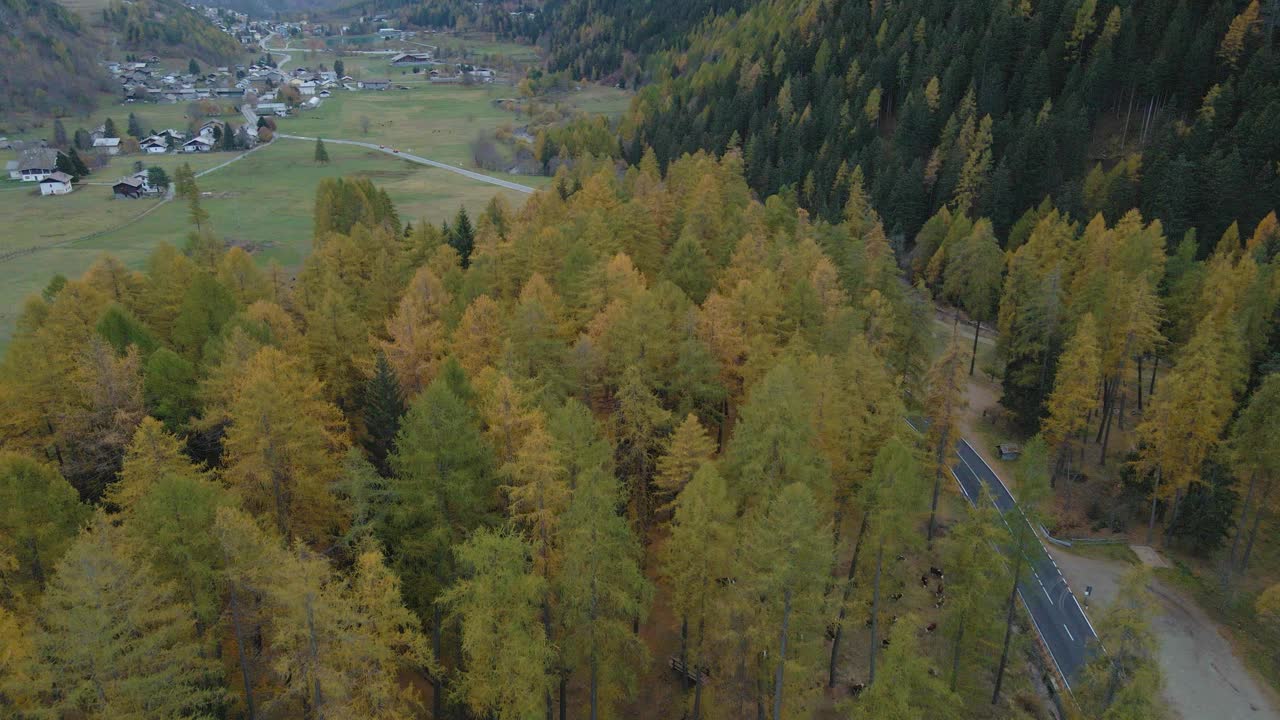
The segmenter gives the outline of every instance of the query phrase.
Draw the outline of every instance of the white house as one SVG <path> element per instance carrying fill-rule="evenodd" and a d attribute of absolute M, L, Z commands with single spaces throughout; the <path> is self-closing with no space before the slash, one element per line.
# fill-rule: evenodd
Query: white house
<path fill-rule="evenodd" d="M 314 96 L 316 93 L 316 82 L 308 80 L 300 83 L 297 86 L 301 95 L 306 96 Z"/>
<path fill-rule="evenodd" d="M 213 142 L 206 135 L 198 135 L 182 145 L 182 152 L 186 153 L 205 152 L 209 152 L 213 147 Z"/>
<path fill-rule="evenodd" d="M 21 180 L 25 182 L 40 182 L 56 171 L 59 152 L 53 149 L 41 148 L 33 148 L 21 152 L 18 169 Z"/>
<path fill-rule="evenodd" d="M 55 171 L 39 181 L 41 196 L 66 194 L 72 192 L 72 177 L 60 171 Z"/>
<path fill-rule="evenodd" d="M 157 136 L 152 136 L 145 139 L 140 143 L 140 147 L 144 153 L 151 154 L 161 154 L 168 151 L 168 145 L 164 139 Z"/>
<path fill-rule="evenodd" d="M 95 139 L 92 147 L 103 151 L 109 155 L 118 155 L 120 151 L 121 138 L 104 138 Z"/>

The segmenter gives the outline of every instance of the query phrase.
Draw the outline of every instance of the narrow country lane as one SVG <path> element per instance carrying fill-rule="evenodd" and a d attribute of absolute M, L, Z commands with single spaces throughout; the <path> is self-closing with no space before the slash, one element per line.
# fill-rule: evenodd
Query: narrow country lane
<path fill-rule="evenodd" d="M 511 190 L 531 195 L 536 189 L 529 186 L 505 180 L 408 153 L 398 152 L 375 143 L 329 138 L 322 138 L 325 143 L 339 144 L 360 147 L 384 153 L 393 157 L 401 158 L 416 163 L 445 170 L 475 180 Z M 313 136 L 303 136 L 280 133 L 276 133 L 273 137 L 297 140 L 310 141 L 314 142 L 317 138 Z"/>

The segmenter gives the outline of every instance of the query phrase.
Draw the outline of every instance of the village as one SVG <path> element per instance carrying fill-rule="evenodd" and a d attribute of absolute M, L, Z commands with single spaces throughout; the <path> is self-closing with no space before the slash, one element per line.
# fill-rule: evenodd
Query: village
<path fill-rule="evenodd" d="M 383 76 L 372 74 L 369 63 L 363 63 L 365 78 L 344 74 L 341 56 L 335 57 L 330 65 L 283 67 L 297 53 L 308 52 L 291 47 L 293 41 L 314 43 L 329 27 L 299 22 L 273 22 L 251 19 L 245 14 L 212 7 L 196 8 L 220 29 L 238 40 L 248 53 L 261 53 L 255 61 L 203 69 L 192 59 L 183 71 L 155 55 L 106 61 L 102 64 L 120 87 L 120 109 L 129 109 L 129 129 L 124 133 L 110 120 L 88 131 L 78 129 L 62 143 L 56 139 L 0 140 L 0 150 L 12 150 L 17 159 L 5 162 L 9 180 L 34 184 L 42 197 L 70 194 L 91 172 L 108 166 L 113 157 L 248 151 L 273 138 L 277 119 L 313 110 L 336 92 L 410 90 L 408 85 L 391 81 L 391 72 L 398 69 L 432 84 L 492 84 L 499 74 L 491 68 L 436 60 L 430 49 L 408 48 L 418 32 L 379 26 L 376 37 L 385 44 L 396 43 L 395 49 L 356 51 L 386 70 Z M 168 192 L 167 177 L 161 168 L 146 169 L 139 160 L 131 172 L 110 184 L 113 198 L 126 199 L 163 196 Z M 187 128 L 142 129 L 135 119 L 135 109 L 141 112 L 145 104 L 186 106 Z M 359 21 L 386 24 L 385 15 Z M 350 29 L 344 25 L 337 29 L 342 34 Z M 273 37 L 280 45 L 271 47 Z"/>

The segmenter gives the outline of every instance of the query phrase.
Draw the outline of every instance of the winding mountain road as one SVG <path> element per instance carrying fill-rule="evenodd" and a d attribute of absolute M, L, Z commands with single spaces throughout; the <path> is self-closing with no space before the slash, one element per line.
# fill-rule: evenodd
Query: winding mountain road
<path fill-rule="evenodd" d="M 505 180 L 426 158 L 408 153 L 398 152 L 375 143 L 329 138 L 323 138 L 325 143 L 345 145 L 360 147 L 380 152 L 415 163 L 441 169 L 475 180 L 525 194 L 533 194 L 536 189 L 529 186 Z M 314 142 L 317 137 L 276 133 L 273 137 L 297 140 L 310 141 Z"/>
<path fill-rule="evenodd" d="M 1097 641 L 1097 634 L 1053 558 L 1049 554 L 1007 487 L 995 472 L 966 440 L 960 439 L 955 449 L 959 460 L 951 469 L 953 476 L 970 503 L 976 504 L 986 491 L 1006 524 L 1024 522 L 1026 532 L 1038 541 L 1025 550 L 1024 559 L 1032 570 L 1019 584 L 1018 593 L 1059 672 L 1066 682 L 1068 690 L 1089 658 Z M 923 430 L 925 423 L 917 418 L 907 421 L 914 429 Z"/>

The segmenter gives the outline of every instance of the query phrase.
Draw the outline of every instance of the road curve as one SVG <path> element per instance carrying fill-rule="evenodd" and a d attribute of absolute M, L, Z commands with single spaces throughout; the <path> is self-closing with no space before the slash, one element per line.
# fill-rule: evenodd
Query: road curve
<path fill-rule="evenodd" d="M 324 142 L 328 143 L 360 147 L 384 153 L 393 157 L 400 158 L 416 163 L 445 170 L 475 180 L 507 189 L 527 194 L 533 194 L 537 189 L 529 186 L 505 180 L 426 158 L 403 152 L 397 152 L 374 143 L 328 138 L 323 138 Z M 316 137 L 303 136 L 280 133 L 276 133 L 273 137 L 307 141 L 316 141 Z"/>
<path fill-rule="evenodd" d="M 967 441 L 960 439 L 955 447 L 959 462 L 952 467 L 953 476 L 970 502 L 976 504 L 986 490 L 1005 523 L 1027 523 L 1026 531 L 1038 541 L 1023 554 L 1032 571 L 1019 584 L 1018 593 L 1069 690 L 1092 653 L 1096 651 L 1097 634 L 1055 562 L 1045 549 L 1036 532 L 1029 524 L 1007 487 L 995 472 Z M 921 419 L 912 419 L 907 421 L 916 430 L 922 430 L 925 424 Z"/>
<path fill-rule="evenodd" d="M 260 44 L 266 54 L 279 55 L 283 58 L 276 61 L 276 69 L 283 71 L 284 65 L 291 61 L 292 57 L 287 51 L 289 42 L 285 41 L 285 46 L 283 50 L 274 50 L 268 47 L 267 43 L 271 37 L 276 36 L 278 34 L 273 31 L 263 38 Z"/>

